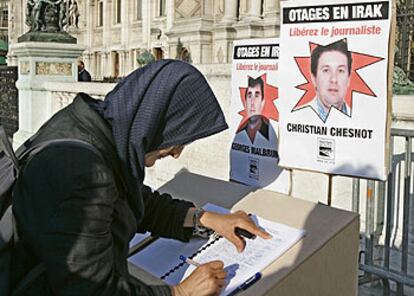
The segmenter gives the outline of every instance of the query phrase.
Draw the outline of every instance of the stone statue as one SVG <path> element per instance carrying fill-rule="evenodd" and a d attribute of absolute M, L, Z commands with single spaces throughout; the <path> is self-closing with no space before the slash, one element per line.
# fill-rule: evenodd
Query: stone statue
<path fill-rule="evenodd" d="M 36 41 L 37 42 L 52 42 L 76 44 L 76 38 L 70 35 L 66 30 L 68 27 L 68 19 L 69 7 L 72 1 L 77 1 L 75 0 L 27 0 L 26 10 L 25 11 L 26 17 L 25 24 L 29 27 L 29 31 L 17 38 L 18 42 Z M 76 22 L 80 12 L 77 12 L 74 18 Z M 76 3 L 74 10 L 78 11 Z"/>
<path fill-rule="evenodd" d="M 30 27 L 30 31 L 40 31 L 42 26 L 40 17 L 40 13 L 42 8 L 43 3 L 42 0 L 28 0 L 26 8 L 26 24 Z"/>
<path fill-rule="evenodd" d="M 59 23 L 59 6 L 55 5 L 46 5 L 44 11 L 44 24 L 43 31 L 48 32 L 58 32 L 60 28 Z"/>
<path fill-rule="evenodd" d="M 30 28 L 30 32 L 50 32 L 55 33 L 61 31 L 63 27 L 62 23 L 65 17 L 61 17 L 65 9 L 63 3 L 65 2 L 62 0 L 28 0 L 26 8 L 26 23 Z"/>
<path fill-rule="evenodd" d="M 65 30 L 67 23 L 67 14 L 68 0 L 65 0 L 60 3 L 59 16 L 59 30 L 63 32 Z"/>
<path fill-rule="evenodd" d="M 71 0 L 68 13 L 69 14 L 69 18 L 68 25 L 71 26 L 78 28 L 79 15 L 78 5 L 76 0 Z"/>
<path fill-rule="evenodd" d="M 176 49 L 177 53 L 176 55 L 176 59 L 179 59 L 189 63 L 192 63 L 191 54 L 188 49 L 184 47 L 179 37 Z"/>

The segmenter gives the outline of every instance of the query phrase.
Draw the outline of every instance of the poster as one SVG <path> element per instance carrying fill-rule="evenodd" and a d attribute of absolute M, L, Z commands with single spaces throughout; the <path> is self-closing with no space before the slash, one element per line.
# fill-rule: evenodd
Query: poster
<path fill-rule="evenodd" d="M 279 150 L 281 166 L 341 175 L 346 175 L 385 180 L 386 172 L 387 116 L 387 87 L 388 53 L 392 7 L 389 1 L 315 1 L 310 5 L 308 0 L 282 1 L 281 42 L 279 66 L 280 115 L 280 141 Z"/>
<path fill-rule="evenodd" d="M 237 182 L 256 187 L 264 188 L 288 194 L 289 186 L 289 171 L 283 169 L 278 166 L 279 156 L 277 148 L 278 142 L 278 126 L 279 114 L 277 105 L 278 95 L 278 67 L 279 45 L 278 38 L 270 39 L 255 39 L 234 41 L 234 48 L 232 74 L 232 83 L 231 116 L 230 133 L 233 137 L 230 154 L 230 179 Z"/>

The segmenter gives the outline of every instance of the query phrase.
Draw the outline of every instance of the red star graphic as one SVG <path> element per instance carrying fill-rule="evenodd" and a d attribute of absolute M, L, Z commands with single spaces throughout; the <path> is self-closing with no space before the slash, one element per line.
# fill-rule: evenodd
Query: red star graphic
<path fill-rule="evenodd" d="M 350 77 L 350 84 L 345 97 L 345 103 L 352 109 L 353 99 L 352 101 L 353 92 L 356 92 L 370 96 L 376 97 L 375 93 L 370 88 L 356 71 L 358 70 L 383 60 L 383 58 L 368 55 L 351 51 L 352 57 L 352 67 Z M 301 98 L 292 110 L 294 111 L 311 106 L 305 105 L 312 101 L 316 94 L 314 87 L 311 81 L 311 60 L 310 56 L 305 57 L 294 57 L 300 71 L 307 81 L 295 87 L 299 89 L 305 91 Z M 311 52 L 320 44 L 309 42 L 310 52 Z"/>
<path fill-rule="evenodd" d="M 261 77 L 264 83 L 264 97 L 265 103 L 262 111 L 262 115 L 268 119 L 271 119 L 275 121 L 279 121 L 279 113 L 273 101 L 278 100 L 278 88 L 267 83 L 267 74 L 263 74 Z M 239 87 L 239 91 L 241 100 L 244 107 L 244 109 L 237 113 L 242 116 L 242 119 L 237 130 L 237 132 L 246 124 L 249 118 L 247 113 L 246 106 L 246 101 L 245 94 L 248 87 Z"/>

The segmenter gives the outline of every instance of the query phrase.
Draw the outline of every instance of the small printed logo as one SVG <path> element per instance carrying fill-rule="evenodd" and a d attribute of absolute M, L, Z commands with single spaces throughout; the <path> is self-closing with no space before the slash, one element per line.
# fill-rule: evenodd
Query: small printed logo
<path fill-rule="evenodd" d="M 334 160 L 335 158 L 335 142 L 333 141 L 335 140 L 318 138 L 318 159 L 325 160 Z"/>
<path fill-rule="evenodd" d="M 250 158 L 249 156 L 249 178 L 250 178 L 258 180 L 259 178 L 259 159 L 255 158 Z"/>

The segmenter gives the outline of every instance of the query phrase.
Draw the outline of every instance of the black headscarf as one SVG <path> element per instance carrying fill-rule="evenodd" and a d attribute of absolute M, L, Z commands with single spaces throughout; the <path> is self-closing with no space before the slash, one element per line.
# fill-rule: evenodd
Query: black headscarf
<path fill-rule="evenodd" d="M 148 152 L 177 145 L 182 145 L 219 132 L 227 128 L 224 116 L 215 96 L 204 77 L 196 68 L 187 63 L 175 60 L 162 60 L 150 64 L 133 72 L 120 82 L 105 98 L 103 116 L 110 123 L 118 154 L 120 158 L 129 191 L 135 197 L 132 205 L 135 209 L 138 222 L 142 219 L 144 207 L 140 188 L 144 179 L 144 155 Z"/>

